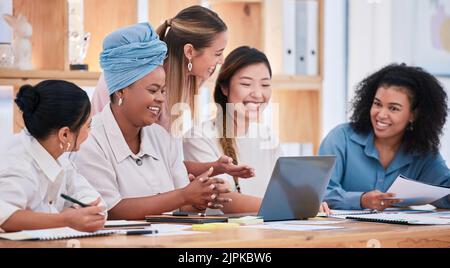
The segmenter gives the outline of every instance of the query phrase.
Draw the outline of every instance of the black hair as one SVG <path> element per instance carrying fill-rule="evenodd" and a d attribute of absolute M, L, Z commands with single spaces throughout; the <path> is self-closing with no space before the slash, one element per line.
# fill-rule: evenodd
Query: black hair
<path fill-rule="evenodd" d="M 68 127 L 72 132 L 77 133 L 88 119 L 91 111 L 91 107 L 89 98 L 85 91 L 76 85 L 70 82 L 59 80 L 47 80 L 41 82 L 34 86 L 29 85 L 25 85 L 21 87 L 16 97 L 15 102 L 22 112 L 25 125 L 29 133 L 35 138 L 39 140 L 45 139 L 53 132 L 63 127 Z"/>
<path fill-rule="evenodd" d="M 229 85 L 232 78 L 238 71 L 250 65 L 263 63 L 267 67 L 270 77 L 272 77 L 272 72 L 270 64 L 265 54 L 257 49 L 246 46 L 242 46 L 233 50 L 226 58 L 220 70 L 216 83 L 214 93 L 214 100 L 222 109 L 217 111 L 223 114 L 218 114 L 216 118 L 222 118 L 222 135 L 219 142 L 223 150 L 224 154 L 232 158 L 233 164 L 237 165 L 238 163 L 237 155 L 235 147 L 235 139 L 227 137 L 226 120 L 226 106 L 228 102 L 228 97 L 223 93 L 222 88 L 229 88 Z M 241 192 L 238 176 L 233 176 L 236 188 L 239 193 Z"/>
<path fill-rule="evenodd" d="M 243 68 L 255 64 L 261 63 L 265 64 L 269 72 L 271 78 L 272 76 L 272 71 L 270 63 L 267 58 L 265 54 L 257 49 L 246 46 L 242 46 L 233 50 L 226 58 L 221 68 L 215 85 L 214 96 L 215 102 L 221 106 L 224 112 L 226 109 L 226 104 L 228 101 L 228 97 L 223 94 L 221 88 L 225 87 L 229 87 L 229 84 L 234 74 Z"/>
<path fill-rule="evenodd" d="M 447 95 L 443 87 L 435 77 L 419 67 L 413 67 L 402 64 L 391 64 L 370 75 L 361 82 L 357 86 L 355 95 L 352 106 L 353 113 L 351 117 L 351 125 L 356 132 L 363 133 L 367 133 L 373 130 L 370 117 L 370 112 L 377 90 L 381 87 L 385 87 L 396 86 L 405 88 L 411 104 L 411 111 L 415 113 L 415 119 L 413 123 L 413 128 L 406 131 L 403 139 L 405 151 L 409 153 L 416 152 L 421 154 L 434 153 L 438 153 L 440 144 L 440 136 L 446 121 L 448 107 L 447 106 Z"/>

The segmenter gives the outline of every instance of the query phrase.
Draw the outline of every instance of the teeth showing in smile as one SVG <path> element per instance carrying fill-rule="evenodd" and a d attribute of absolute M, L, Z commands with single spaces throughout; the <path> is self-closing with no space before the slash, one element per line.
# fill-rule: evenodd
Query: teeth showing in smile
<path fill-rule="evenodd" d="M 246 108 L 249 110 L 254 110 L 254 111 L 258 110 L 261 105 L 261 103 L 257 102 L 248 102 L 244 103 Z"/>
<path fill-rule="evenodd" d="M 160 107 L 152 106 L 146 108 L 155 115 L 158 115 L 160 110 Z"/>
<path fill-rule="evenodd" d="M 387 128 L 391 125 L 389 124 L 378 121 L 376 121 L 376 123 L 377 127 L 382 128 Z"/>

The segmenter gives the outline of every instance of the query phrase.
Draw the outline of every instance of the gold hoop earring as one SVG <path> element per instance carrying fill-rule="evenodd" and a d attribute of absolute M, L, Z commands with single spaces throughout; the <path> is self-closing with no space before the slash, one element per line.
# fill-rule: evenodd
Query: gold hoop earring
<path fill-rule="evenodd" d="M 189 59 L 189 62 L 187 68 L 188 66 L 188 71 L 191 72 L 193 67 L 193 65 L 191 59 Z"/>

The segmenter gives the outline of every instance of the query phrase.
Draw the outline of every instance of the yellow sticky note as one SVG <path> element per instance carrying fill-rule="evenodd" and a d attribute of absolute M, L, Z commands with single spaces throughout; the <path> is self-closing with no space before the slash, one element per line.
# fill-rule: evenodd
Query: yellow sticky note
<path fill-rule="evenodd" d="M 261 217 L 247 216 L 246 217 L 236 218 L 232 218 L 227 221 L 230 223 L 236 223 L 242 225 L 250 225 L 263 224 L 264 222 L 262 218 Z"/>
<path fill-rule="evenodd" d="M 207 230 L 222 229 L 226 229 L 239 227 L 240 225 L 236 223 L 209 223 L 205 224 L 193 224 L 192 227 L 193 230 Z"/>

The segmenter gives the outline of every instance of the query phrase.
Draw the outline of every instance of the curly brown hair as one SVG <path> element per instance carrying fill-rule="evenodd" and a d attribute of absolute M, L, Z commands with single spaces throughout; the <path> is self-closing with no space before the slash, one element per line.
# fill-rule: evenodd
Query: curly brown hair
<path fill-rule="evenodd" d="M 415 152 L 420 154 L 435 153 L 439 153 L 440 139 L 446 120 L 448 107 L 447 106 L 447 95 L 444 89 L 440 83 L 435 77 L 419 67 L 414 67 L 403 64 L 391 64 L 370 75 L 358 84 L 352 104 L 352 115 L 350 120 L 350 124 L 356 132 L 363 133 L 368 133 L 373 130 L 370 117 L 370 112 L 377 90 L 381 87 L 397 86 L 406 88 L 411 102 L 411 109 L 416 115 L 413 129 L 405 132 L 403 139 L 405 151 L 409 153 Z"/>

